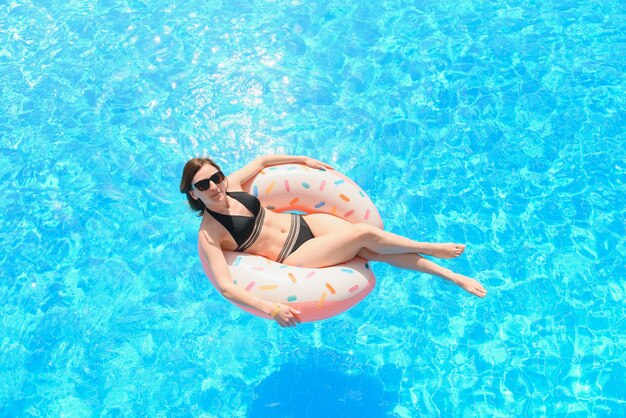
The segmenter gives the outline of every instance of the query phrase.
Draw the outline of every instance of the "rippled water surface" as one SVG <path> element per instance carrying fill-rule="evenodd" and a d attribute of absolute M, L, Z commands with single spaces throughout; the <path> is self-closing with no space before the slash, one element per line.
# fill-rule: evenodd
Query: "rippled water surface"
<path fill-rule="evenodd" d="M 0 416 L 247 416 L 251 417 L 580 416 L 626 416 L 626 361 L 625 104 L 626 8 L 621 1 L 391 1 L 377 2 L 313 1 L 85 1 L 17 0 L 0 6 Z M 465 256 L 441 264 L 481 280 L 490 292 L 482 301 L 438 279 L 374 263 L 379 285 L 358 307 L 333 319 L 288 330 L 233 308 L 206 281 L 196 253 L 197 222 L 177 188 L 183 164 L 191 156 L 210 155 L 229 172 L 264 153 L 307 154 L 327 161 L 358 182 L 378 205 L 388 230 L 421 240 L 466 242 Z"/>

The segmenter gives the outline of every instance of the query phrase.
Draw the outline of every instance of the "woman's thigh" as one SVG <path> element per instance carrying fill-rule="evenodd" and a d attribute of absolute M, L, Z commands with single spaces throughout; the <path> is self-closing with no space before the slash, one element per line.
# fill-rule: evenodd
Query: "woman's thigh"
<path fill-rule="evenodd" d="M 301 267 L 318 268 L 339 264 L 350 260 L 355 257 L 363 247 L 359 239 L 359 233 L 358 228 L 350 229 L 351 223 L 347 227 L 335 232 L 328 232 L 307 241 L 285 259 L 284 264 Z"/>
<path fill-rule="evenodd" d="M 304 215 L 304 219 L 315 237 L 320 237 L 327 234 L 350 228 L 354 225 L 348 221 L 333 215 L 327 214 L 310 214 Z"/>
<path fill-rule="evenodd" d="M 358 234 L 362 234 L 363 230 L 355 227 L 351 222 L 330 214 L 307 214 L 304 218 L 315 238 L 306 242 L 284 260 L 285 264 L 310 268 L 331 266 L 349 261 L 358 255 L 364 258 L 374 260 L 380 255 L 363 247 L 363 243 Z"/>

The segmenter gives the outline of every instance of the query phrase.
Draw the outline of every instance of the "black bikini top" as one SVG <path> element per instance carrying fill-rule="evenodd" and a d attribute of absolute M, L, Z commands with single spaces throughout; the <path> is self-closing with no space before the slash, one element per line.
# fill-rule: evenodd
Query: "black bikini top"
<path fill-rule="evenodd" d="M 239 202 L 251 212 L 254 216 L 226 215 L 211 211 L 207 208 L 207 212 L 222 225 L 226 228 L 236 242 L 238 246 L 235 251 L 244 251 L 248 248 L 257 240 L 262 228 L 265 214 L 264 208 L 262 207 L 258 198 L 248 193 L 239 191 L 225 193 Z"/>

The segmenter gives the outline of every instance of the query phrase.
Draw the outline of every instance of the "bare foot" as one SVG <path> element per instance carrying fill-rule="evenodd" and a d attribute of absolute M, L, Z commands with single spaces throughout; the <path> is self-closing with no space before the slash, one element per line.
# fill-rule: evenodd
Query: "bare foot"
<path fill-rule="evenodd" d="M 454 258 L 460 256 L 464 251 L 466 247 L 464 244 L 446 243 L 433 243 L 428 245 L 431 247 L 428 252 L 424 254 L 433 256 L 439 258 Z"/>
<path fill-rule="evenodd" d="M 476 280 L 460 274 L 455 273 L 452 279 L 452 281 L 468 292 L 482 298 L 486 296 L 487 290 Z"/>

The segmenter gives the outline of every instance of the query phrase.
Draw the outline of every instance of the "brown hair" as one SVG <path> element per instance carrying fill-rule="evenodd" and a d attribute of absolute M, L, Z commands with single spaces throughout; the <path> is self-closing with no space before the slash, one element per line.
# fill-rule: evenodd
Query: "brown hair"
<path fill-rule="evenodd" d="M 199 199 L 194 199 L 188 192 L 191 187 L 191 182 L 193 178 L 200 169 L 202 167 L 207 164 L 212 166 L 221 171 L 220 167 L 212 160 L 208 158 L 191 158 L 185 165 L 183 171 L 179 189 L 181 193 L 185 193 L 190 207 L 194 210 L 199 212 L 197 216 L 202 216 L 206 208 L 203 202 Z"/>

